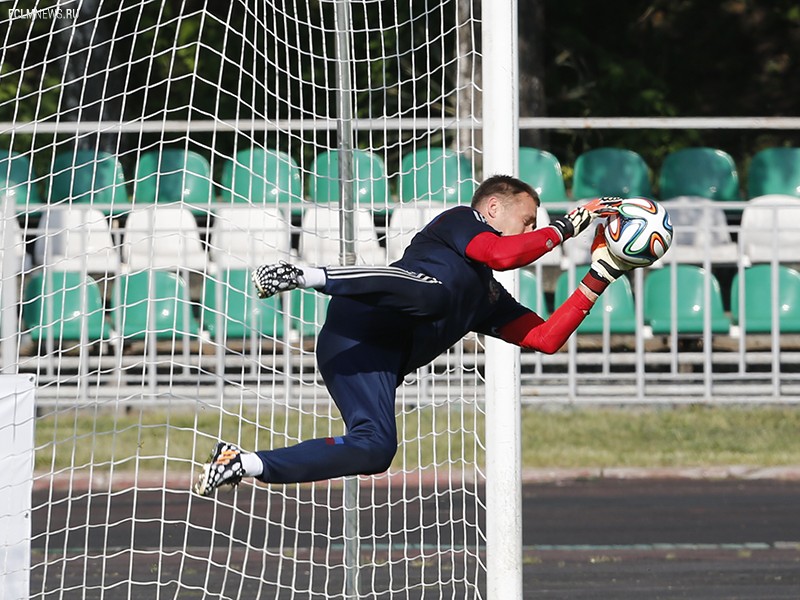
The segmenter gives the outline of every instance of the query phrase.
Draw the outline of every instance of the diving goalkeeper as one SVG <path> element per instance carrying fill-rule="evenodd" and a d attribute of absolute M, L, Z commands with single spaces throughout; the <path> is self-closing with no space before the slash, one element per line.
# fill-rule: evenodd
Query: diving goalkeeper
<path fill-rule="evenodd" d="M 396 389 L 407 374 L 428 363 L 471 331 L 549 354 L 556 352 L 575 331 L 606 287 L 633 266 L 608 253 L 600 225 L 593 244 L 591 268 L 573 293 L 546 321 L 519 303 L 494 279 L 492 270 L 510 270 L 528 265 L 560 244 L 590 227 L 594 218 L 614 214 L 621 200 L 601 197 L 579 207 L 541 229 L 535 229 L 539 196 L 527 183 L 501 174 L 485 180 L 474 193 L 471 206 L 454 207 L 437 216 L 413 238 L 400 260 L 389 266 L 367 267 L 355 266 L 301 267 L 285 263 L 257 267 L 252 276 L 260 298 L 297 288 L 313 288 L 331 296 L 327 317 L 317 339 L 316 357 L 318 369 L 346 425 L 346 435 L 308 440 L 286 448 L 246 452 L 230 442 L 218 442 L 194 489 L 201 495 L 209 495 L 221 485 L 237 485 L 244 476 L 270 483 L 308 482 L 356 474 L 378 474 L 388 469 L 397 449 L 395 410 Z"/>

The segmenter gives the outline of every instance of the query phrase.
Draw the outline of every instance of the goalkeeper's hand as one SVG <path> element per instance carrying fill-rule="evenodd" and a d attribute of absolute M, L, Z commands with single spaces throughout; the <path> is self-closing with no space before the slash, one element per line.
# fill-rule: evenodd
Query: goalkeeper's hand
<path fill-rule="evenodd" d="M 592 260 L 590 269 L 603 279 L 610 283 L 617 279 L 627 271 L 631 270 L 637 266 L 622 259 L 611 253 L 608 248 L 604 233 L 604 225 L 599 224 L 592 245 L 592 251 L 591 256 Z"/>
<path fill-rule="evenodd" d="M 559 232 L 563 241 L 570 238 L 578 235 L 589 227 L 595 218 L 609 216 L 615 214 L 622 201 L 622 198 L 610 197 L 601 197 L 593 200 L 581 206 L 574 209 L 565 215 L 551 222 L 551 226 L 555 227 Z"/>

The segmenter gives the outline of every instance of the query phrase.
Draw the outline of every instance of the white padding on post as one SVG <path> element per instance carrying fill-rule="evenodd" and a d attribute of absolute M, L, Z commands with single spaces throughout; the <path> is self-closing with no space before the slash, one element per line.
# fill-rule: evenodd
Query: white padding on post
<path fill-rule="evenodd" d="M 0 473 L 4 474 L 0 486 L 0 600 L 12 600 L 27 599 L 29 595 L 30 550 L 31 536 L 31 499 L 33 475 L 34 454 L 35 385 L 33 375 L 1 375 L 0 380 L 0 439 L 4 441 L 0 446 Z"/>

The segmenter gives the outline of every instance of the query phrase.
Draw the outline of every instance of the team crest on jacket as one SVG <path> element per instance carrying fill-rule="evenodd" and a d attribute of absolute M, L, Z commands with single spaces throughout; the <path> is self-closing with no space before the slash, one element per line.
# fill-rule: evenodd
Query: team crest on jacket
<path fill-rule="evenodd" d="M 500 291 L 499 284 L 493 279 L 489 281 L 488 298 L 490 303 L 495 304 L 499 300 L 500 296 Z"/>

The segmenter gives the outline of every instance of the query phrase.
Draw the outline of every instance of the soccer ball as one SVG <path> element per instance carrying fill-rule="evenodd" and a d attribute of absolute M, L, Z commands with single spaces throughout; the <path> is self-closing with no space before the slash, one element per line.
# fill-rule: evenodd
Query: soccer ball
<path fill-rule="evenodd" d="M 622 201 L 617 214 L 609 217 L 605 230 L 605 238 L 611 253 L 631 264 L 638 266 L 647 266 L 661 258 L 671 245 L 673 234 L 673 228 L 669 214 L 661 204 L 647 198 L 630 198 Z"/>

